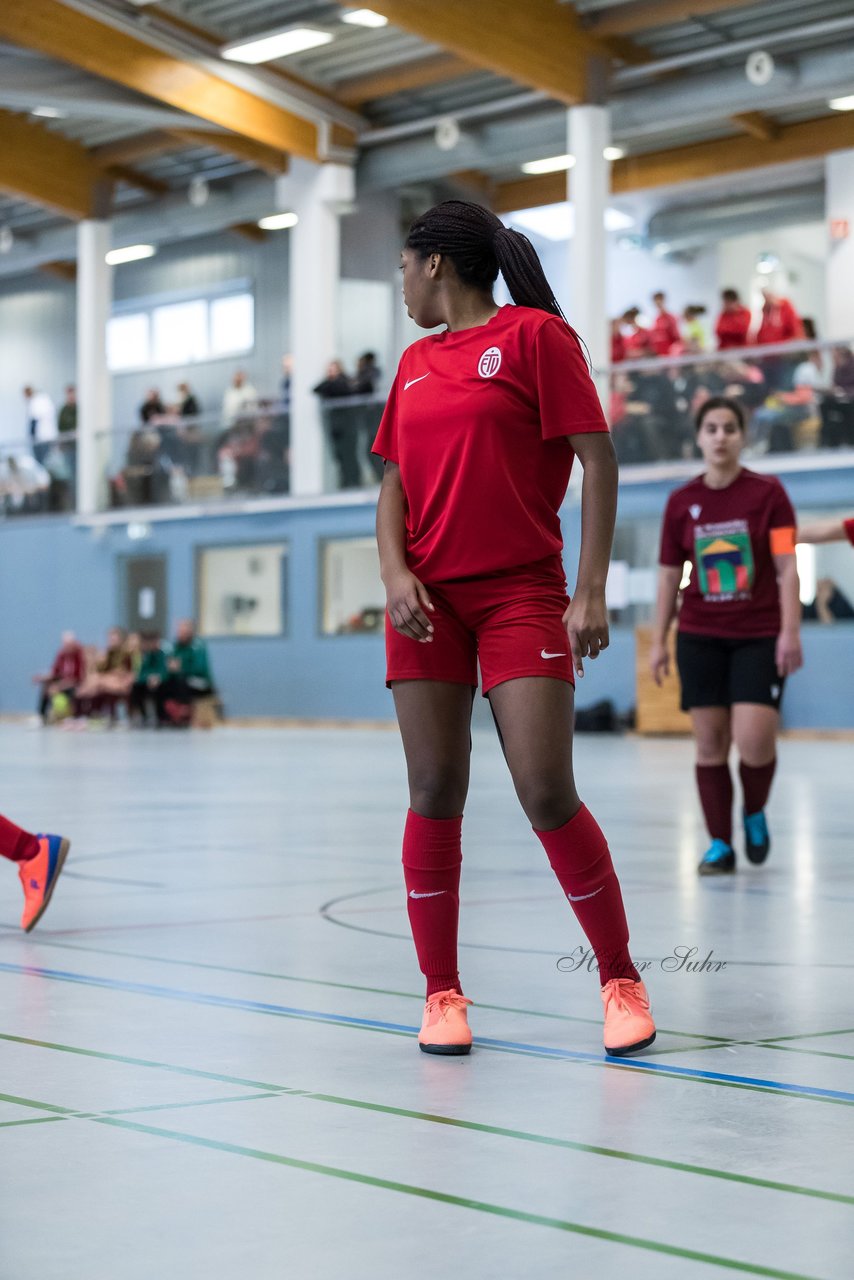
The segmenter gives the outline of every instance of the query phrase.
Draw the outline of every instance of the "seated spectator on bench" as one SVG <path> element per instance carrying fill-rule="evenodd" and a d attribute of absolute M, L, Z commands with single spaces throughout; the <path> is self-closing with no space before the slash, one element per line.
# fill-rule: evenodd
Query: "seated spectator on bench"
<path fill-rule="evenodd" d="M 61 694 L 74 704 L 78 688 L 84 681 L 86 670 L 84 651 L 73 631 L 67 631 L 62 634 L 61 646 L 48 673 L 39 674 L 34 677 L 34 682 L 41 686 L 39 712 L 44 722 L 49 723 L 53 699 Z"/>
<path fill-rule="evenodd" d="M 168 673 L 158 690 L 158 696 L 163 719 L 178 724 L 190 722 L 192 705 L 195 700 L 212 696 L 215 692 L 207 649 L 203 642 L 196 638 L 194 623 L 189 620 L 183 620 L 178 623 L 175 642 L 167 661 Z"/>
<path fill-rule="evenodd" d="M 107 648 L 96 656 L 94 669 L 77 691 L 78 705 L 81 713 L 99 716 L 106 712 L 111 724 L 116 722 L 118 704 L 122 701 L 129 701 L 135 678 L 133 666 L 133 656 L 128 637 L 123 628 L 115 627 L 108 632 Z"/>
<path fill-rule="evenodd" d="M 130 706 L 132 718 L 137 719 L 144 727 L 149 721 L 149 709 L 153 708 L 158 724 L 165 723 L 165 714 L 162 709 L 161 688 L 170 674 L 168 665 L 169 653 L 162 644 L 160 635 L 155 631 L 143 633 L 140 638 L 141 660 L 130 692 Z"/>

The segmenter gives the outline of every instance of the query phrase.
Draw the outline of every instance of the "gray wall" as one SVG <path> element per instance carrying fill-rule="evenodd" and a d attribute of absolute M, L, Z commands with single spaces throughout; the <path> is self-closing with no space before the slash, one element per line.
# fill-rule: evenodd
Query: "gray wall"
<path fill-rule="evenodd" d="M 27 277 L 0 283 L 0 440 L 22 440 L 26 433 L 25 408 L 21 389 L 29 382 L 37 389 L 47 391 L 58 405 L 64 397 L 64 387 L 75 379 L 75 285 L 42 276 Z"/>

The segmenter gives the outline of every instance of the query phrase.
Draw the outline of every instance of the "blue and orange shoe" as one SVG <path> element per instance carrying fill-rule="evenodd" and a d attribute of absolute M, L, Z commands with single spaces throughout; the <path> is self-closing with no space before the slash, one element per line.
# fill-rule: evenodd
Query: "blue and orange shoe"
<path fill-rule="evenodd" d="M 770 850 L 771 840 L 764 811 L 759 811 L 754 814 L 743 813 L 743 824 L 745 836 L 745 852 L 748 859 L 752 864 L 758 865 L 764 863 Z"/>
<path fill-rule="evenodd" d="M 70 848 L 70 840 L 57 835 L 41 834 L 37 836 L 40 851 L 33 857 L 19 864 L 19 872 L 25 899 L 25 904 L 20 926 L 28 933 L 33 929 L 47 909 Z"/>

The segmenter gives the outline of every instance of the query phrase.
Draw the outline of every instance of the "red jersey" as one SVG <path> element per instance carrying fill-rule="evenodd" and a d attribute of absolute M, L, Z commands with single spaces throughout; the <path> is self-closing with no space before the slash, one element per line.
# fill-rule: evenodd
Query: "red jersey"
<path fill-rule="evenodd" d="M 747 346 L 751 321 L 751 311 L 745 306 L 740 304 L 736 309 L 722 311 L 718 318 L 715 329 L 718 340 L 718 349 L 723 350 Z"/>
<path fill-rule="evenodd" d="M 82 682 L 85 674 L 85 665 L 83 649 L 79 647 L 67 650 L 60 650 L 56 655 L 51 672 L 50 678 L 55 681 L 69 681 L 75 684 Z"/>
<path fill-rule="evenodd" d="M 574 457 L 568 435 L 609 430 L 583 356 L 569 328 L 560 318 L 537 309 L 507 305 L 484 326 L 427 336 L 404 351 L 372 451 L 399 465 L 406 504 L 406 556 L 411 571 L 429 583 L 483 575 L 539 561 L 563 549 L 558 512 L 566 492 Z"/>
<path fill-rule="evenodd" d="M 678 624 L 680 632 L 729 638 L 772 637 L 779 633 L 781 620 L 777 574 L 772 548 L 772 530 L 793 530 L 796 523 L 793 507 L 779 479 L 742 469 L 734 481 L 724 489 L 711 489 L 701 475 L 673 492 L 667 502 L 662 526 L 660 564 L 676 567 L 690 560 L 692 567 L 690 582 L 684 593 Z"/>
<path fill-rule="evenodd" d="M 792 303 L 786 299 L 782 299 L 774 305 L 766 302 L 763 308 L 761 323 L 756 338 L 757 344 L 775 344 L 803 337 L 803 328 L 802 323 Z"/>
<path fill-rule="evenodd" d="M 640 359 L 649 355 L 653 350 L 653 343 L 650 331 L 641 327 L 637 327 L 628 334 L 623 336 L 624 348 L 628 359 Z"/>
<path fill-rule="evenodd" d="M 681 337 L 678 320 L 673 314 L 659 311 L 651 328 L 649 338 L 656 355 L 665 355 L 681 343 Z"/>
<path fill-rule="evenodd" d="M 854 518 L 849 518 L 844 521 L 845 532 L 852 545 L 854 545 Z"/>

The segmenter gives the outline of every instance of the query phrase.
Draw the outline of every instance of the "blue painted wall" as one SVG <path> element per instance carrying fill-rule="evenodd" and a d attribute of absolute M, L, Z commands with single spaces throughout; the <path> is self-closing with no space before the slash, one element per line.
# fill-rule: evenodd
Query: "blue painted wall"
<path fill-rule="evenodd" d="M 35 705 L 31 674 L 49 663 L 63 628 L 72 628 L 86 641 L 100 643 L 108 626 L 120 617 L 121 561 L 127 555 L 167 555 L 170 623 L 195 612 L 197 549 L 243 542 L 284 541 L 289 546 L 287 634 L 271 639 L 220 639 L 209 642 L 214 670 L 230 715 L 353 718 L 392 718 L 392 705 L 384 684 L 384 649 L 381 637 L 319 635 L 319 542 L 328 537 L 365 536 L 373 531 L 373 506 L 356 503 L 337 507 L 314 507 L 152 522 L 150 538 L 132 542 L 125 525 L 80 527 L 61 517 L 9 520 L 0 525 L 0 712 L 28 711 Z M 785 701 L 785 722 L 792 727 L 854 727 L 854 624 L 804 628 L 807 668 L 790 682 Z M 634 703 L 634 639 L 630 629 L 616 627 L 609 652 L 589 667 L 577 693 L 580 707 L 609 696 L 622 711 Z M 796 504 L 815 508 L 854 505 L 854 469 L 787 476 L 786 484 Z M 620 507 L 621 523 L 660 513 L 672 481 L 623 486 Z M 570 502 L 563 513 L 567 546 L 578 547 L 579 507 Z"/>

